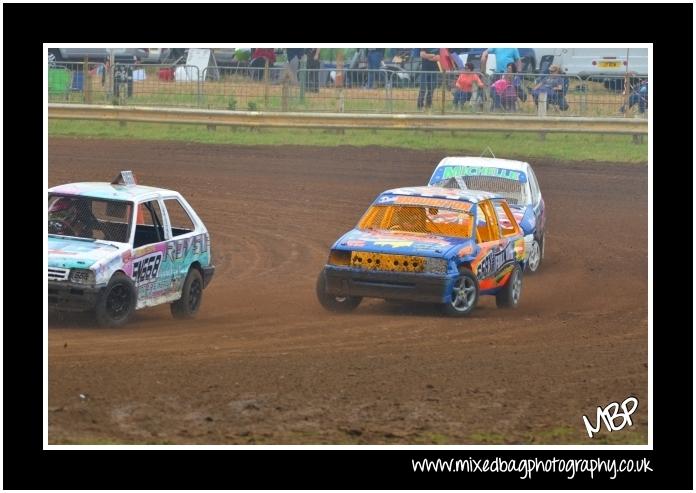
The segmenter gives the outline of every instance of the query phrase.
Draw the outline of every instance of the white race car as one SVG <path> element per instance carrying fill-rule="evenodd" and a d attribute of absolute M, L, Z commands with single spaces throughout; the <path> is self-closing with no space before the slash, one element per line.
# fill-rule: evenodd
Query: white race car
<path fill-rule="evenodd" d="M 527 269 L 531 272 L 537 272 L 544 258 L 546 238 L 546 212 L 544 202 L 537 179 L 530 165 L 525 162 L 505 159 L 481 157 L 445 157 L 439 162 L 427 185 L 485 191 L 496 194 L 506 199 L 525 235 L 525 251 L 527 255 Z"/>
<path fill-rule="evenodd" d="M 201 303 L 203 291 L 214 275 L 208 231 L 194 210 L 178 192 L 136 184 L 132 172 L 124 171 L 112 182 L 86 182 L 61 185 L 48 190 L 48 302 L 50 311 L 94 311 L 100 325 L 114 327 L 124 325 L 135 309 L 171 302 L 171 312 L 177 318 L 188 318 L 196 315 Z"/>

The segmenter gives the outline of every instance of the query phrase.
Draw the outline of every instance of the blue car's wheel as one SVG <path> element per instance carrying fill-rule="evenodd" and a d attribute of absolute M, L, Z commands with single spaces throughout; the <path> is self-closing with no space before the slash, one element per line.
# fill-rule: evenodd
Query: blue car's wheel
<path fill-rule="evenodd" d="M 450 296 L 450 302 L 443 305 L 444 313 L 450 316 L 466 316 L 474 309 L 477 303 L 479 294 L 479 287 L 478 282 L 474 274 L 469 270 L 462 270 L 459 278 L 454 282 Z"/>
<path fill-rule="evenodd" d="M 516 308 L 519 302 L 522 286 L 522 272 L 519 265 L 515 265 L 506 284 L 496 295 L 496 303 L 499 308 Z"/>
<path fill-rule="evenodd" d="M 316 287 L 316 291 L 317 297 L 320 303 L 326 310 L 334 312 L 349 312 L 355 309 L 362 302 L 362 297 L 354 297 L 348 296 L 338 297 L 327 293 L 326 288 L 325 272 L 322 270 L 317 280 Z"/>

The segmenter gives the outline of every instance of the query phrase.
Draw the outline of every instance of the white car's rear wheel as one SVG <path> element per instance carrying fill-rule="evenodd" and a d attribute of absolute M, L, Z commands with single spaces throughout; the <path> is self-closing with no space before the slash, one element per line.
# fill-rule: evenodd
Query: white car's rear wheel
<path fill-rule="evenodd" d="M 203 284 L 202 277 L 198 269 L 191 267 L 188 273 L 182 289 L 182 295 L 180 299 L 175 302 L 171 303 L 170 308 L 173 317 L 181 319 L 192 318 L 196 315 L 201 304 L 203 292 Z"/>

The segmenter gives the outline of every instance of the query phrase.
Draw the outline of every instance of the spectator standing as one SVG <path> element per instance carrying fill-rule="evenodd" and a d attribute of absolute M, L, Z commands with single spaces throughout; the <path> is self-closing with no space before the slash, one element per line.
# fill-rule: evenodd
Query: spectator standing
<path fill-rule="evenodd" d="M 440 48 L 420 48 L 421 65 L 420 84 L 417 102 L 417 107 L 419 110 L 424 108 L 431 108 L 432 104 L 433 93 L 436 85 L 439 68 L 438 64 Z"/>
<path fill-rule="evenodd" d="M 368 72 L 367 82 L 366 89 L 373 89 L 375 84 L 374 83 L 376 74 L 380 67 L 385 53 L 385 48 L 367 48 Z"/>
<path fill-rule="evenodd" d="M 488 48 L 481 54 L 481 71 L 486 74 L 488 56 L 492 54 L 496 55 L 496 62 L 495 73 L 493 76 L 493 81 L 501 78 L 503 73 L 506 72 L 506 68 L 509 63 L 514 63 L 516 66 L 516 72 L 520 72 L 522 68 L 522 63 L 518 48 Z"/>
<path fill-rule="evenodd" d="M 454 105 L 455 109 L 459 109 L 465 103 L 470 102 L 472 95 L 472 90 L 474 83 L 481 89 L 485 88 L 478 73 L 473 72 L 474 67 L 472 62 L 467 62 L 464 67 L 464 71 L 459 76 L 455 84 L 454 99 Z"/>
<path fill-rule="evenodd" d="M 297 76 L 299 68 L 300 61 L 305 52 L 303 48 L 286 48 L 287 64 L 287 68 L 291 83 L 296 85 L 298 82 L 298 78 Z"/>
<path fill-rule="evenodd" d="M 306 48 L 308 73 L 307 82 L 307 91 L 312 92 L 319 92 L 319 79 L 320 57 L 320 48 Z"/>
<path fill-rule="evenodd" d="M 276 59 L 275 52 L 273 48 L 253 48 L 251 56 L 251 63 L 253 64 L 254 61 L 262 58 L 268 60 L 270 66 L 274 63 Z M 265 66 L 265 60 L 264 63 Z"/>
<path fill-rule="evenodd" d="M 138 58 L 134 56 L 133 59 L 132 64 L 125 64 L 119 63 L 115 64 L 114 73 L 114 94 L 116 98 L 123 97 L 132 97 L 133 93 L 133 70 L 139 63 Z M 126 95 L 120 94 L 121 84 L 126 84 Z"/>
<path fill-rule="evenodd" d="M 250 68 L 252 68 L 252 78 L 258 80 L 263 79 L 263 70 L 268 62 L 268 67 L 272 67 L 276 59 L 275 53 L 273 48 L 253 48 L 251 55 Z"/>

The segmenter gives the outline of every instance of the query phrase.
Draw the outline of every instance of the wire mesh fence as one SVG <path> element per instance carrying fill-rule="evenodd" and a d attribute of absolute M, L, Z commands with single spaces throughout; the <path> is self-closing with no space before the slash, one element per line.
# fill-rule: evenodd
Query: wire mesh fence
<path fill-rule="evenodd" d="M 475 72 L 429 72 L 386 67 L 376 70 L 327 67 L 316 69 L 301 68 L 295 72 L 282 67 L 209 67 L 202 70 L 195 66 L 181 65 L 151 65 L 88 63 L 61 63 L 52 63 L 48 71 L 49 102 L 202 108 L 228 110 L 363 113 L 503 114 L 599 117 L 644 116 L 648 108 L 647 77 L 607 76 L 595 79 L 566 74 L 510 73 L 489 75 Z"/>
<path fill-rule="evenodd" d="M 50 195 L 49 199 L 48 216 L 48 233 L 56 235 L 121 242 L 125 243 L 129 241 L 132 208 L 132 204 L 128 202 L 87 197 L 72 197 L 56 195 Z"/>

